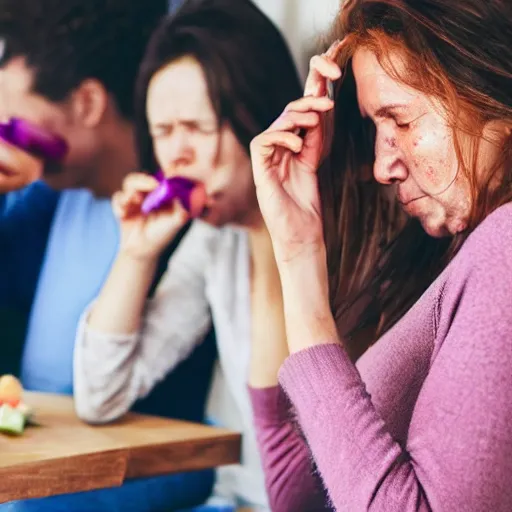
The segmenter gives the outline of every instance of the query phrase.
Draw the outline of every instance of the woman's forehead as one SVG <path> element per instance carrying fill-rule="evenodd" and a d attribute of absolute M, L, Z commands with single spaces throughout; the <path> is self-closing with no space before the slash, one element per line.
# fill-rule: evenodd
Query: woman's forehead
<path fill-rule="evenodd" d="M 155 122 L 159 122 L 176 117 L 181 118 L 185 116 L 191 119 L 215 117 L 209 96 L 207 82 L 203 71 L 199 63 L 191 57 L 185 57 L 168 64 L 158 71 L 152 78 L 149 84 L 147 98 L 147 110 L 148 118 Z"/>
<path fill-rule="evenodd" d="M 365 117 L 373 115 L 384 107 L 391 105 L 397 105 L 408 104 L 417 99 L 421 93 L 407 86 L 397 79 L 389 75 L 382 66 L 374 52 L 365 48 L 359 48 L 354 54 L 352 61 L 353 70 L 357 91 L 357 96 L 359 107 L 361 114 Z M 405 65 L 402 57 L 392 53 L 387 56 L 390 65 L 399 73 L 404 70 Z"/>

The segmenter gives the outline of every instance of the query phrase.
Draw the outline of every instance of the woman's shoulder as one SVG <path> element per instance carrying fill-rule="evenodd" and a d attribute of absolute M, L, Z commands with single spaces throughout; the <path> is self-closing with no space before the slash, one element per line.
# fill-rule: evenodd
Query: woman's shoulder
<path fill-rule="evenodd" d="M 512 236 L 512 201 L 501 206 L 488 215 L 477 228 L 476 228 L 471 236 L 486 236 L 490 238 L 498 238 L 502 235 Z"/>
<path fill-rule="evenodd" d="M 461 303 L 471 304 L 471 308 L 485 310 L 492 306 L 506 305 L 508 309 L 509 299 L 512 293 L 512 203 L 508 203 L 495 210 L 470 234 L 455 257 L 439 278 L 437 290 L 438 303 L 442 310 L 448 310 L 448 317 L 452 315 L 451 311 L 457 309 Z"/>
<path fill-rule="evenodd" d="M 491 272 L 504 270 L 504 267 L 509 270 L 512 262 L 512 203 L 507 203 L 494 211 L 485 218 L 481 223 L 469 236 L 461 248 L 459 253 L 456 259 L 459 260 L 459 265 L 467 266 L 470 268 L 477 268 L 484 266 L 486 270 Z"/>

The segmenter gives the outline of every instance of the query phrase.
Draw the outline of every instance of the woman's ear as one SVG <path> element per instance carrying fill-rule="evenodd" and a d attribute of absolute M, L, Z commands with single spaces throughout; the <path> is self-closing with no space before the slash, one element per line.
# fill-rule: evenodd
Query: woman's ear
<path fill-rule="evenodd" d="M 102 83 L 95 79 L 85 79 L 73 93 L 72 98 L 72 111 L 75 121 L 85 127 L 89 128 L 93 128 L 99 125 L 102 121 L 107 111 L 108 107 L 109 95 L 106 89 Z"/>

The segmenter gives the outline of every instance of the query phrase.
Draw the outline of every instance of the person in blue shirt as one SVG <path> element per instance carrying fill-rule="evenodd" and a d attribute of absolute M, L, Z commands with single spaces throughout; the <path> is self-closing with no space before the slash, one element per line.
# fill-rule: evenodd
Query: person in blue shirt
<path fill-rule="evenodd" d="M 41 266 L 43 262 L 47 241 L 53 217 L 59 198 L 59 192 L 52 189 L 41 182 L 37 182 L 24 188 L 0 195 L 0 338 L 2 342 L 0 361 L 0 375 L 6 373 L 19 374 L 23 342 L 26 332 L 26 327 Z M 11 180 L 7 184 L 7 179 L 0 168 L 0 182 L 4 176 L 5 192 L 11 186 L 19 186 Z"/>
<path fill-rule="evenodd" d="M 148 39 L 159 18 L 168 11 L 167 0 L 37 0 L 0 0 L 0 118 L 21 117 L 66 139 L 69 149 L 64 162 L 49 173 L 42 162 L 0 140 L 0 194 L 0 220 L 0 308 L 12 318 L 12 310 L 30 313 L 21 359 L 21 376 L 24 387 L 32 390 L 72 394 L 72 360 L 75 332 L 80 314 L 91 299 L 96 296 L 117 251 L 118 228 L 110 206 L 110 196 L 119 189 L 126 174 L 139 168 L 133 121 L 133 98 L 137 71 Z M 8 504 L 9 510 L 146 511 L 173 510 L 201 503 L 210 493 L 213 480 L 212 472 L 206 471 L 129 482 L 120 488 Z M 199 421 L 203 419 L 205 399 L 215 356 L 215 345 L 211 335 L 197 352 L 147 397 L 135 406 L 138 411 Z M 39 177 L 44 180 L 18 192 L 11 191 Z M 167 391 L 178 387 L 188 392 L 180 397 Z M 161 267 L 155 276 L 155 283 L 163 272 Z M 16 347 L 9 356 L 16 360 Z"/>

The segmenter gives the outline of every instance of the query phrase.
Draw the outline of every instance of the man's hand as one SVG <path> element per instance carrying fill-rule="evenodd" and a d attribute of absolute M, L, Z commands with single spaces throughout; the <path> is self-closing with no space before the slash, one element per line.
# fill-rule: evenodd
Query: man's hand
<path fill-rule="evenodd" d="M 4 193 L 19 189 L 41 178 L 43 173 L 43 162 L 27 153 L 0 139 L 0 193 Z"/>

